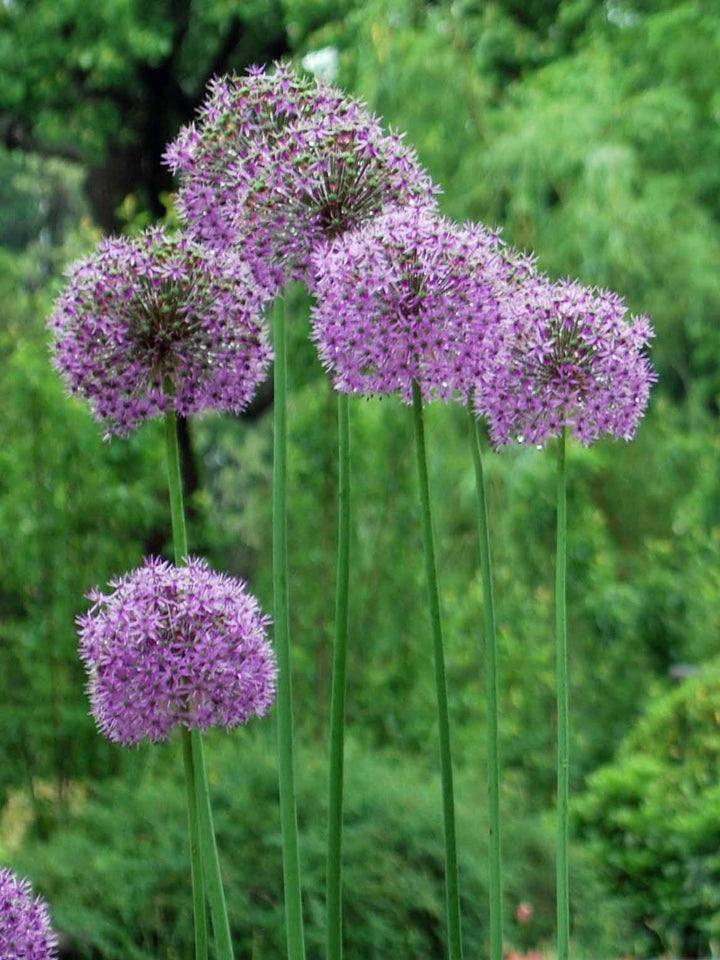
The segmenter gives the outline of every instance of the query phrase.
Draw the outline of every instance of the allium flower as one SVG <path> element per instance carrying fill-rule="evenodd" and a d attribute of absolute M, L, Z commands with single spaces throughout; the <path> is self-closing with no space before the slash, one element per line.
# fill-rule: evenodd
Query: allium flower
<path fill-rule="evenodd" d="M 540 276 L 522 285 L 522 290 L 504 303 L 502 323 L 504 332 L 502 348 L 493 357 L 476 383 L 476 405 L 478 414 L 488 416 L 493 444 L 502 445 L 515 440 L 541 445 L 565 427 L 585 446 L 603 435 L 631 440 L 647 405 L 651 384 L 657 379 L 643 350 L 653 335 L 648 316 L 626 319 L 627 308 L 621 298 L 610 291 L 587 288 L 570 281 L 552 283 Z"/>
<path fill-rule="evenodd" d="M 358 231 L 340 237 L 316 257 L 316 304 L 313 311 L 313 339 L 317 342 L 322 363 L 333 375 L 335 387 L 341 392 L 367 394 L 399 393 L 407 401 L 411 400 L 413 380 L 417 380 L 426 399 L 466 398 L 483 366 L 485 353 L 499 350 L 496 340 L 500 300 L 508 295 L 512 279 L 533 269 L 530 261 L 510 252 L 495 234 L 478 225 L 458 226 L 423 206 L 388 210 Z"/>
<path fill-rule="evenodd" d="M 142 422 L 172 409 L 185 416 L 209 409 L 238 412 L 250 401 L 259 383 L 264 379 L 272 354 L 260 314 L 269 296 L 252 277 L 247 266 L 232 251 L 218 255 L 184 236 L 171 237 L 155 228 L 136 239 L 114 238 L 103 241 L 95 254 L 74 264 L 67 288 L 57 302 L 48 324 L 53 334 L 54 363 L 72 393 L 88 398 L 94 415 L 104 424 L 107 436 L 126 434 Z"/>
<path fill-rule="evenodd" d="M 420 166 L 414 152 L 398 135 L 383 130 L 378 120 L 362 104 L 322 81 L 298 76 L 280 63 L 271 74 L 255 68 L 246 75 L 214 80 L 197 124 L 184 129 L 165 155 L 173 171 L 180 174 L 179 208 L 191 231 L 217 249 L 240 245 L 262 282 L 277 287 L 291 277 L 312 281 L 309 259 L 316 246 L 366 222 L 388 202 L 402 203 L 420 199 L 432 204 L 437 189 Z"/>
<path fill-rule="evenodd" d="M 146 738 L 154 742 L 166 740 L 176 727 L 207 729 L 211 726 L 234 727 L 248 721 L 251 716 L 265 716 L 274 701 L 276 682 L 276 663 L 265 632 L 269 621 L 242 582 L 211 571 L 203 560 L 191 558 L 186 566 L 177 567 L 156 559 L 147 559 L 144 565 L 110 584 L 112 593 L 90 592 L 93 608 L 79 619 L 81 657 L 87 669 L 92 712 L 102 733 L 112 741 L 133 745 Z"/>
<path fill-rule="evenodd" d="M 51 929 L 50 918 L 46 904 L 38 897 L 34 895 L 30 885 L 26 880 L 20 878 L 9 869 L 3 868 L 0 871 L 0 957 L 4 960 L 50 960 L 57 956 L 56 938 Z"/>

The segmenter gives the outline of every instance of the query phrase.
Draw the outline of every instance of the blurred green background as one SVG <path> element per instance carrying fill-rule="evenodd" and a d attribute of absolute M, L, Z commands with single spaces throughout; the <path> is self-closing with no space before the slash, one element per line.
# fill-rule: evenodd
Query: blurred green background
<path fill-rule="evenodd" d="M 360 96 L 412 142 L 443 191 L 442 211 L 502 227 L 507 240 L 538 253 L 542 269 L 617 289 L 635 312 L 652 312 L 657 335 L 651 355 L 660 377 L 636 441 L 571 450 L 569 596 L 574 816 L 573 937 L 581 957 L 720 956 L 720 663 L 720 391 L 720 9 L 714 0 L 246 0 L 10 0 L 0 6 L 0 660 L 0 860 L 22 870 L 51 901 L 66 957 L 149 960 L 190 956 L 188 872 L 177 745 L 129 752 L 103 742 L 89 717 L 73 624 L 88 588 L 171 546 L 162 441 L 158 423 L 107 445 L 83 405 L 67 398 L 49 360 L 44 322 L 68 262 L 91 249 L 105 231 L 133 231 L 174 213 L 161 151 L 198 106 L 209 77 L 251 63 L 324 51 L 342 86 Z M 353 404 L 354 510 L 346 857 L 347 960 L 426 960 L 443 957 L 442 853 L 432 677 L 409 410 L 394 400 Z M 508 952 L 550 949 L 553 928 L 554 675 L 553 614 L 554 463 L 552 453 L 518 447 L 488 457 L 500 637 Z M 309 960 L 322 956 L 324 831 L 336 520 L 335 403 L 308 336 L 308 301 L 294 293 L 291 338 L 290 563 L 301 823 Z M 477 959 L 487 953 L 482 618 L 470 455 L 463 409 L 433 406 L 428 425 L 456 760 L 466 954 Z M 270 610 L 271 391 L 266 389 L 248 415 L 195 420 L 181 432 L 192 551 L 206 553 L 215 567 L 244 577 Z M 272 960 L 283 955 L 279 827 L 271 721 L 210 742 L 210 768 L 239 960 Z"/>

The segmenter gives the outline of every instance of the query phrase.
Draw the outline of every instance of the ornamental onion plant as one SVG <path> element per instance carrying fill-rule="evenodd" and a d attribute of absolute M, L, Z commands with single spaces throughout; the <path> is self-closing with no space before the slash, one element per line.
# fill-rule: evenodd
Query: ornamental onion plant
<path fill-rule="evenodd" d="M 51 927 L 50 915 L 46 904 L 42 899 L 34 894 L 29 883 L 7 868 L 0 868 L 0 956 L 5 960 L 54 960 L 57 956 L 57 939 Z"/>
<path fill-rule="evenodd" d="M 494 341 L 497 291 L 511 268 L 496 235 L 480 226 L 460 227 L 442 218 L 430 207 L 418 205 L 402 209 L 390 208 L 363 229 L 338 239 L 326 250 L 316 284 L 318 302 L 313 313 L 313 333 L 324 365 L 331 373 L 337 390 L 351 394 L 370 395 L 398 394 L 413 407 L 427 584 L 435 667 L 446 862 L 447 927 L 450 958 L 461 958 L 462 945 L 451 749 L 442 629 L 431 513 L 423 409 L 425 400 L 467 399 L 474 380 L 483 368 L 484 352 L 498 350 Z M 499 886 L 500 877 L 493 875 L 491 883 Z"/>
<path fill-rule="evenodd" d="M 168 473 L 175 557 L 178 566 L 187 562 L 188 554 L 177 440 L 176 414 L 187 415 L 207 409 L 242 410 L 264 377 L 272 354 L 260 317 L 268 296 L 233 252 L 215 254 L 187 236 L 171 237 L 155 228 L 133 240 L 109 239 L 71 270 L 69 283 L 51 315 L 54 361 L 71 393 L 85 397 L 108 435 L 125 434 L 146 419 L 165 414 Z M 267 710 L 275 691 L 274 663 L 263 638 L 253 634 L 265 666 L 257 676 L 240 620 L 237 589 L 195 562 L 183 570 L 149 565 L 149 574 L 118 582 L 111 597 L 94 594 L 95 609 L 81 623 L 84 659 L 90 674 L 90 693 L 99 727 L 111 738 L 129 744 L 144 738 L 164 740 L 175 725 L 181 727 L 188 805 L 197 960 L 207 958 L 205 894 L 210 904 L 218 956 L 223 960 L 232 960 L 232 946 L 216 847 L 200 731 L 218 722 L 228 727 Z M 140 610 L 136 641 L 127 648 L 128 620 Z M 221 644 L 225 633 L 237 656 L 234 662 Z M 243 670 L 250 685 L 243 693 L 228 677 L 244 682 Z M 204 598 L 211 604 L 213 588 L 217 607 L 205 611 Z M 119 694 L 125 680 L 140 685 Z M 231 701 L 219 694 L 224 686 Z M 252 601 L 247 616 L 255 615 Z"/>
<path fill-rule="evenodd" d="M 437 190 L 409 147 L 397 135 L 385 131 L 363 104 L 324 82 L 297 75 L 288 66 L 278 63 L 272 73 L 256 67 L 245 76 L 215 80 L 196 124 L 185 128 L 167 151 L 168 164 L 180 175 L 179 210 L 189 229 L 217 249 L 239 248 L 261 284 L 276 292 L 291 280 L 302 280 L 312 289 L 327 243 L 371 220 L 388 201 L 401 204 L 420 199 L 430 204 Z M 273 495 L 275 616 L 280 658 L 279 749 L 289 953 L 292 960 L 304 957 L 299 857 L 294 792 L 292 703 L 288 622 L 286 527 L 286 323 L 284 307 L 280 302 L 275 311 L 275 462 Z M 342 953 L 342 827 L 345 701 L 350 569 L 350 413 L 347 396 L 338 394 L 339 525 L 330 739 L 329 808 L 326 908 L 328 960 L 340 960 Z"/>
<path fill-rule="evenodd" d="M 557 439 L 556 665 L 557 701 L 557 960 L 568 960 L 570 929 L 568 862 L 570 742 L 566 597 L 567 541 L 566 475 L 566 446 L 569 435 L 587 445 L 603 436 L 632 440 L 648 402 L 650 388 L 656 377 L 644 352 L 652 333 L 648 317 L 626 318 L 627 308 L 619 296 L 608 291 L 588 288 L 567 280 L 552 284 L 543 276 L 534 276 L 524 279 L 516 294 L 503 303 L 501 348 L 491 358 L 475 389 L 476 411 L 489 419 L 492 440 L 497 447 L 515 440 L 543 446 L 553 437 Z"/>

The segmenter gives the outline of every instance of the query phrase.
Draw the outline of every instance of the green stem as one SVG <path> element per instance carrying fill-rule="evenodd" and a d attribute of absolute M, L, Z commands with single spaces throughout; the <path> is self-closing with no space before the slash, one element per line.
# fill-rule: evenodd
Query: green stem
<path fill-rule="evenodd" d="M 569 882 L 568 859 L 569 833 L 568 809 L 569 793 L 569 734 L 568 711 L 568 659 L 566 603 L 567 525 L 566 485 L 566 431 L 563 427 L 558 448 L 557 503 L 556 611 L 556 637 L 558 720 L 557 822 L 557 948 L 558 960 L 567 960 L 569 953 Z"/>
<path fill-rule="evenodd" d="M 190 843 L 193 905 L 195 928 L 195 960 L 207 960 L 208 952 L 208 934 L 199 840 L 199 830 L 197 806 L 194 754 L 189 730 L 182 729 L 182 743 Z"/>
<path fill-rule="evenodd" d="M 208 934 L 200 847 L 194 754 L 189 730 L 183 729 L 182 740 L 188 822 L 189 829 L 196 960 L 208 960 Z M 176 418 L 174 412 L 168 411 L 165 416 L 167 463 L 175 562 L 179 565 L 185 561 L 187 554 L 187 538 L 183 502 L 182 482 L 180 472 Z"/>
<path fill-rule="evenodd" d="M 450 960 L 462 960 L 462 947 L 453 781 L 448 704 L 439 598 L 433 536 L 421 389 L 415 380 L 413 386 L 413 410 L 421 504 L 422 531 L 426 568 L 428 595 L 433 641 L 439 737 L 446 867 L 446 900 L 449 956 Z"/>
<path fill-rule="evenodd" d="M 233 948 L 215 834 L 204 755 L 202 735 L 199 729 L 194 728 L 191 733 L 191 741 L 195 759 L 195 773 L 199 828 L 206 890 L 212 921 L 216 949 L 218 960 L 233 960 Z"/>
<path fill-rule="evenodd" d="M 326 893 L 327 941 L 327 960 L 342 960 L 342 844 L 344 735 L 346 677 L 346 660 L 348 631 L 350 555 L 350 445 L 349 400 L 348 395 L 338 394 L 339 507 L 335 632 L 331 708 L 328 845 Z"/>
<path fill-rule="evenodd" d="M 165 416 L 168 479 L 170 500 L 175 564 L 180 565 L 186 562 L 188 550 L 186 526 L 178 444 L 177 425 L 176 414 L 172 411 L 168 411 Z"/>
<path fill-rule="evenodd" d="M 210 804 L 201 733 L 197 730 L 183 730 L 182 734 L 191 853 L 196 955 L 197 960 L 207 960 L 207 923 L 204 894 L 206 891 L 210 908 L 218 960 L 234 960 L 228 918 L 221 877 Z M 168 476 L 173 534 L 175 563 L 179 565 L 187 561 L 188 549 L 177 434 L 177 421 L 173 411 L 167 411 L 165 418 Z"/>
<path fill-rule="evenodd" d="M 501 828 L 500 817 L 500 778 L 498 712 L 497 645 L 487 502 L 478 423 L 470 402 L 468 408 L 471 445 L 476 479 L 477 513 L 483 594 L 487 711 L 487 740 L 490 876 L 489 902 L 490 922 L 490 960 L 502 960 L 503 950 Z"/>
<path fill-rule="evenodd" d="M 278 663 L 277 722 L 280 807 L 281 819 L 288 960 L 305 960 L 295 786 L 292 693 L 290 658 L 288 581 L 287 574 L 287 514 L 286 491 L 287 456 L 287 413 L 286 340 L 284 302 L 278 298 L 274 312 L 274 458 L 273 481 L 273 576 L 275 647 Z"/>

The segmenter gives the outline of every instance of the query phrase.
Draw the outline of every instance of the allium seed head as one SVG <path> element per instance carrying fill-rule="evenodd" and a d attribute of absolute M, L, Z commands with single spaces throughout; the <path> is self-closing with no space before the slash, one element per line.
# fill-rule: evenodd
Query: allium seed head
<path fill-rule="evenodd" d="M 38 897 L 34 895 L 29 883 L 6 868 L 1 868 L 0 873 L 0 957 L 4 960 L 53 960 L 57 955 L 57 945 L 56 938 L 51 929 L 50 918 L 46 904 Z"/>
<path fill-rule="evenodd" d="M 501 347 L 478 378 L 475 393 L 477 413 L 488 417 L 492 442 L 499 446 L 516 440 L 542 446 L 565 427 L 586 446 L 603 435 L 630 440 L 634 435 L 648 402 L 650 388 L 656 377 L 644 352 L 653 332 L 647 316 L 626 319 L 627 309 L 621 297 L 603 289 L 592 289 L 570 281 L 551 283 L 546 277 L 535 277 L 522 284 L 515 296 L 504 302 L 501 321 L 503 332 Z"/>
<path fill-rule="evenodd" d="M 146 738 L 154 742 L 167 740 L 176 727 L 207 729 L 212 726 L 230 728 L 267 714 L 275 698 L 276 672 L 275 657 L 265 634 L 269 620 L 241 581 L 212 572 L 203 560 L 190 558 L 186 566 L 178 567 L 157 559 L 147 559 L 143 566 L 110 584 L 111 593 L 91 592 L 92 609 L 79 619 L 81 656 L 89 675 L 88 687 L 92 712 L 102 733 L 112 741 L 131 746 Z"/>
<path fill-rule="evenodd" d="M 210 409 L 238 412 L 251 400 L 258 385 L 264 379 L 272 354 L 260 314 L 270 295 L 255 282 L 247 266 L 231 251 L 219 255 L 182 235 L 172 237 L 154 228 L 137 238 L 113 238 L 103 241 L 95 253 L 72 266 L 67 287 L 55 305 L 48 324 L 53 336 L 54 363 L 70 391 L 89 400 L 94 416 L 105 426 L 107 436 L 127 434 L 142 422 L 171 409 L 184 416 Z"/>
<path fill-rule="evenodd" d="M 414 379 L 419 383 L 425 399 L 466 399 L 483 366 L 486 352 L 499 349 L 495 343 L 501 298 L 506 297 L 516 275 L 532 270 L 532 262 L 508 251 L 496 234 L 479 225 L 460 226 L 438 216 L 427 207 L 390 208 L 360 230 L 341 237 L 316 255 L 316 304 L 313 311 L 313 339 L 317 342 L 320 356 L 340 392 L 384 395 L 398 392 L 409 403 Z"/>
<path fill-rule="evenodd" d="M 263 283 L 277 288 L 290 278 L 312 281 L 309 259 L 315 247 L 370 220 L 389 202 L 401 204 L 415 200 L 433 203 L 438 191 L 419 164 L 414 152 L 399 136 L 385 130 L 364 105 L 321 80 L 298 76 L 287 66 L 279 63 L 271 74 L 256 68 L 246 75 L 214 80 L 197 124 L 184 129 L 165 154 L 169 164 L 180 176 L 179 209 L 191 231 L 218 250 L 239 245 Z"/>

